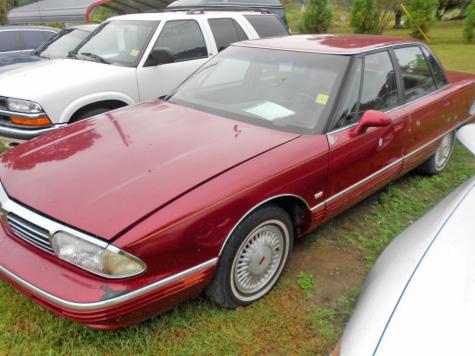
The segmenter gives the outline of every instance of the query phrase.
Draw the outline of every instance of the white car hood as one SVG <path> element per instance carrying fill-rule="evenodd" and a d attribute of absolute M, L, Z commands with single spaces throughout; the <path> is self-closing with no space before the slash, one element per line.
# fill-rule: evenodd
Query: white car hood
<path fill-rule="evenodd" d="M 381 339 L 376 355 L 475 355 L 475 197 L 475 186 L 464 198 L 443 227 L 414 274 L 400 299 Z"/>
<path fill-rule="evenodd" d="M 69 59 L 55 59 L 48 61 L 43 61 L 24 66 L 0 73 L 0 96 L 17 98 L 29 100 L 41 103 L 46 98 L 48 99 L 55 95 L 54 92 L 63 93 L 68 90 L 74 89 L 92 81 L 96 82 L 99 87 L 102 82 L 108 82 L 108 78 L 116 78 L 122 74 L 135 71 L 135 68 L 124 67 L 99 63 L 90 61 Z M 111 88 L 105 88 L 106 91 Z"/>

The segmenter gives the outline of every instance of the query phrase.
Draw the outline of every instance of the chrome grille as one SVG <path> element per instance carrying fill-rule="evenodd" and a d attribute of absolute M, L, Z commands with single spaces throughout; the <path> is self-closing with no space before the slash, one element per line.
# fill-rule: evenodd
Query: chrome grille
<path fill-rule="evenodd" d="M 7 222 L 12 231 L 19 237 L 24 240 L 42 249 L 51 253 L 54 253 L 49 241 L 49 233 L 47 230 L 40 227 L 22 218 L 17 215 L 12 213 L 8 213 L 7 218 Z"/>
<path fill-rule="evenodd" d="M 0 97 L 0 110 L 6 110 L 7 108 L 7 102 L 6 104 L 7 99 L 4 97 Z"/>

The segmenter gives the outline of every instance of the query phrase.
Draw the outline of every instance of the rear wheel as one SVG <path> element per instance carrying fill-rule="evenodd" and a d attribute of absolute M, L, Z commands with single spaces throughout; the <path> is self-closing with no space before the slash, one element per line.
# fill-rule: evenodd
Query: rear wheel
<path fill-rule="evenodd" d="M 455 141 L 455 133 L 451 132 L 443 137 L 441 142 L 435 153 L 426 161 L 420 166 L 419 165 L 418 171 L 422 173 L 433 175 L 440 173 L 444 170 L 447 165 L 452 154 Z"/>
<path fill-rule="evenodd" d="M 248 305 L 266 295 L 275 285 L 283 271 L 288 259 L 293 244 L 293 227 L 291 219 L 285 211 L 276 206 L 267 206 L 252 213 L 241 222 L 230 237 L 221 255 L 219 264 L 212 283 L 208 287 L 206 291 L 207 295 L 218 304 L 224 307 L 231 308 Z"/>

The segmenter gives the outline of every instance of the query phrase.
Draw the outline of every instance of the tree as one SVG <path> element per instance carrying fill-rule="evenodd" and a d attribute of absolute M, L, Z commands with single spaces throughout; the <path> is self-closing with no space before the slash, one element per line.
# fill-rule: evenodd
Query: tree
<path fill-rule="evenodd" d="M 0 25 L 4 25 L 8 23 L 8 19 L 9 1 L 7 0 L 0 0 Z"/>
<path fill-rule="evenodd" d="M 475 0 L 472 0 L 466 11 L 466 16 L 464 24 L 464 36 L 467 41 L 472 41 L 474 37 L 475 15 Z"/>
<path fill-rule="evenodd" d="M 408 9 L 410 16 L 408 16 L 408 24 L 411 29 L 411 35 L 415 38 L 422 39 L 421 31 L 427 34 L 435 22 L 435 13 L 434 9 L 436 9 L 438 0 L 412 0 L 408 2 Z"/>
<path fill-rule="evenodd" d="M 350 18 L 350 24 L 354 29 L 355 33 L 359 33 L 382 34 L 390 21 L 393 12 L 397 7 L 399 0 L 355 0 L 352 6 Z"/>
<path fill-rule="evenodd" d="M 328 5 L 327 0 L 310 0 L 302 16 L 300 27 L 301 32 L 308 33 L 320 33 L 327 32 L 330 26 L 332 18 L 332 12 Z"/>

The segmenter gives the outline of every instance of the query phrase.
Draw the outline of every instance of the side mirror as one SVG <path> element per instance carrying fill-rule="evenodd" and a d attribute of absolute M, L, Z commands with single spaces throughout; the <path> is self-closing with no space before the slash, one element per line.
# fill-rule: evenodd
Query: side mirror
<path fill-rule="evenodd" d="M 351 137 L 355 137 L 367 131 L 368 128 L 373 127 L 385 127 L 390 125 L 392 121 L 390 117 L 386 114 L 382 112 L 373 110 L 367 110 L 363 115 L 359 123 L 355 127 L 351 129 L 349 133 Z"/>
<path fill-rule="evenodd" d="M 170 49 L 166 48 L 157 48 L 152 50 L 146 63 L 146 66 L 150 66 L 157 65 L 166 64 L 175 62 L 175 58 Z"/>
<path fill-rule="evenodd" d="M 467 124 L 459 129 L 456 134 L 457 137 L 460 142 L 469 150 L 475 155 L 475 124 Z"/>

